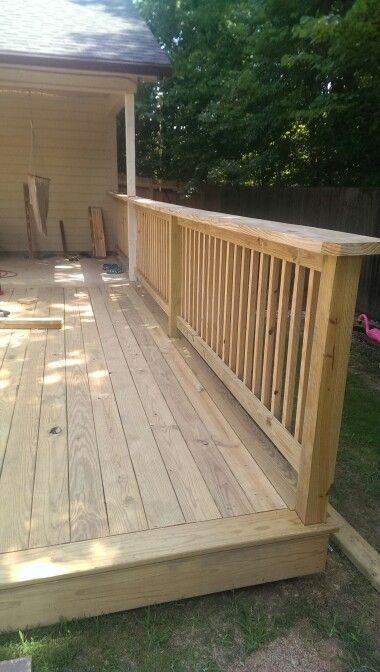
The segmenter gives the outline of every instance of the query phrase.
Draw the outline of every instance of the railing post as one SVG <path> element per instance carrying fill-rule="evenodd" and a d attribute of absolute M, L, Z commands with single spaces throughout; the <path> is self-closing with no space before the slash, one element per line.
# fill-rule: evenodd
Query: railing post
<path fill-rule="evenodd" d="M 182 275 L 182 230 L 178 223 L 177 217 L 171 215 L 170 219 L 169 240 L 169 262 L 168 303 L 169 307 L 168 314 L 168 333 L 170 337 L 175 337 L 177 333 L 177 317 L 180 313 L 181 309 Z"/>
<path fill-rule="evenodd" d="M 324 256 L 321 278 L 312 350 L 302 438 L 302 448 L 296 499 L 296 510 L 302 521 L 306 524 L 325 522 L 328 494 L 333 481 L 344 397 L 348 360 L 351 341 L 353 319 L 362 257 L 338 257 Z"/>
<path fill-rule="evenodd" d="M 134 94 L 126 93 L 125 98 L 125 122 L 126 144 L 126 164 L 127 196 L 136 196 L 135 153 L 135 122 L 134 99 Z M 136 215 L 134 203 L 128 203 L 127 207 L 128 217 L 128 249 L 129 271 L 129 279 L 134 282 L 136 278 L 137 234 Z"/>

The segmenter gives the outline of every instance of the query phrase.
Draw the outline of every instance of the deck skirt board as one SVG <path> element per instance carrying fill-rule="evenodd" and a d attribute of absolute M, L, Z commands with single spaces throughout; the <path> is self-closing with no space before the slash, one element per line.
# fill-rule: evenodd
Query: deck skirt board
<path fill-rule="evenodd" d="M 306 539 L 325 536 L 335 529 L 332 523 L 304 526 L 295 512 L 287 509 L 251 514 L 237 517 L 190 523 L 126 534 L 110 536 L 100 540 L 96 539 L 6 553 L 0 555 L 0 591 L 9 587 L 24 586 L 41 581 L 53 581 L 70 577 L 111 571 L 122 568 L 153 564 L 180 558 L 254 546 L 261 546 L 268 542 L 290 541 L 299 538 Z M 45 561 L 39 564 L 41 556 Z"/>
<path fill-rule="evenodd" d="M 253 514 L 233 519 L 221 519 L 121 535 L 102 540 L 103 544 L 93 541 L 78 542 L 43 549 L 4 554 L 0 559 L 0 629 L 10 629 L 54 622 L 62 618 L 80 617 L 111 612 L 254 584 L 322 571 L 325 565 L 329 525 L 316 525 L 305 528 L 294 512 L 281 510 L 276 512 Z M 41 555 L 45 563 L 39 562 Z"/>

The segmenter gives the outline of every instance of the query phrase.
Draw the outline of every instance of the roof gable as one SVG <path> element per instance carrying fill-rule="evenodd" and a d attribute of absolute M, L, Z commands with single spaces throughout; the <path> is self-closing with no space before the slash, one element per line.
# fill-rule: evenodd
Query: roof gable
<path fill-rule="evenodd" d="M 170 61 L 135 8 L 130 0 L 10 0 L 0 0 L 0 62 L 36 64 L 100 70 L 131 72 L 143 74 L 161 74 L 170 69 Z"/>

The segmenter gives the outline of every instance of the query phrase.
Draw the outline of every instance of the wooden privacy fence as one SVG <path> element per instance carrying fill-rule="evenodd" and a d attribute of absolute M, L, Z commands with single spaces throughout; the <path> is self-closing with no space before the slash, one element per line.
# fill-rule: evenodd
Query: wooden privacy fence
<path fill-rule="evenodd" d="M 139 280 L 168 315 L 170 335 L 174 336 L 177 328 L 181 331 L 299 474 L 295 509 L 305 524 L 325 521 L 328 492 L 333 481 L 355 304 L 362 256 L 380 252 L 380 240 L 368 237 L 220 214 L 142 199 L 120 196 L 118 198 L 134 204 L 137 214 L 137 270 Z"/>

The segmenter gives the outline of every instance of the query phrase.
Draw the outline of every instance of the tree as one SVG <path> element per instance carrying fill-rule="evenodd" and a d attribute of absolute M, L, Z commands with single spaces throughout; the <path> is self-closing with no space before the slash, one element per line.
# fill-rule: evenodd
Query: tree
<path fill-rule="evenodd" d="M 134 0 L 172 60 L 173 76 L 154 85 L 140 85 L 137 98 L 137 164 L 139 173 L 185 180 L 191 184 L 207 180 L 216 183 L 313 185 L 326 184 L 372 186 L 379 183 L 379 121 L 374 114 L 380 98 L 379 53 L 380 4 L 377 0 L 333 1 L 317 0 L 179 0 Z"/>

